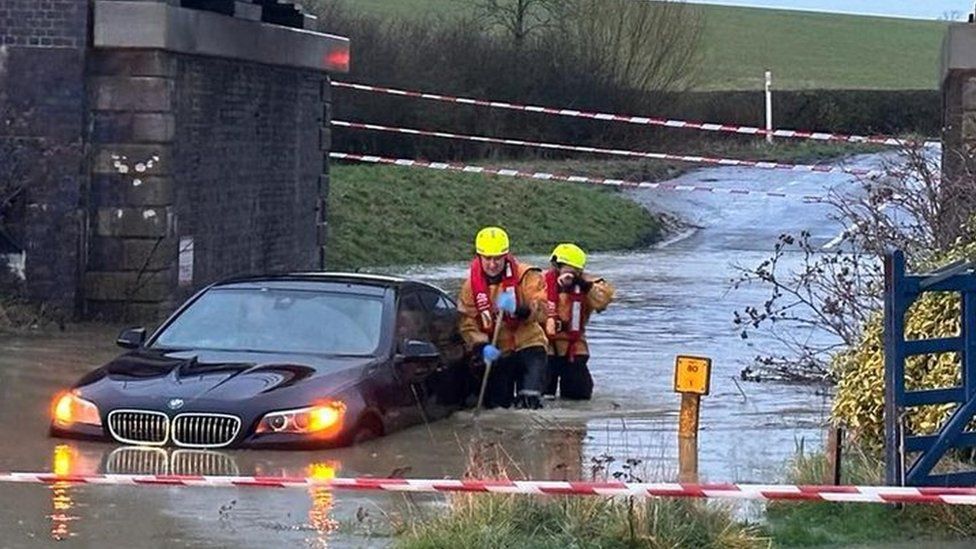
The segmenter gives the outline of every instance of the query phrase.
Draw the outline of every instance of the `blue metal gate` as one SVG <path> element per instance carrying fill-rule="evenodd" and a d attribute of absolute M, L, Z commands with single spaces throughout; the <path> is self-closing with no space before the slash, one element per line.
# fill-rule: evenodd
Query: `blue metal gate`
<path fill-rule="evenodd" d="M 976 486 L 976 471 L 932 475 L 933 468 L 950 449 L 976 446 L 976 433 L 965 431 L 976 412 L 976 277 L 969 262 L 960 261 L 924 275 L 907 275 L 903 251 L 893 251 L 885 257 L 885 314 L 884 337 L 885 359 L 885 392 L 886 483 L 890 485 L 921 486 Z M 956 337 L 905 341 L 906 315 L 911 305 L 925 292 L 954 292 L 960 294 L 962 307 L 961 333 Z M 906 360 L 912 356 L 958 352 L 962 363 L 961 386 L 925 390 L 907 391 L 905 379 Z M 903 414 L 909 407 L 958 403 L 951 416 L 934 435 L 911 435 L 903 431 Z M 906 456 L 913 453 L 920 454 L 911 464 L 906 463 Z"/>

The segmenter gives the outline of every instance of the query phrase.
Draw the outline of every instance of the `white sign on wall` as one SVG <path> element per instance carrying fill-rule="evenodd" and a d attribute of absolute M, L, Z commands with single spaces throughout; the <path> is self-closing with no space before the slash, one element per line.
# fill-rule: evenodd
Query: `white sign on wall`
<path fill-rule="evenodd" d="M 193 281 L 194 253 L 194 242 L 192 237 L 181 237 L 179 244 L 178 275 L 178 282 L 179 286 L 183 287 L 192 285 Z"/>

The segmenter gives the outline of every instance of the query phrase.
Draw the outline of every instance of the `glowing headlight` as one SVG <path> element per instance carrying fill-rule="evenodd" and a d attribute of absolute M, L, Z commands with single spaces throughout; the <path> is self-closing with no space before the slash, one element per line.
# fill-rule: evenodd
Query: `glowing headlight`
<path fill-rule="evenodd" d="M 256 433 L 282 433 L 319 434 L 327 436 L 337 433 L 341 428 L 346 406 L 340 402 L 333 402 L 323 405 L 318 405 L 300 409 L 274 412 L 265 415 L 257 426 Z"/>
<path fill-rule="evenodd" d="M 74 391 L 60 394 L 55 400 L 52 414 L 55 425 L 62 427 L 68 427 L 76 423 L 98 426 L 101 426 L 101 420 L 99 410 L 95 404 L 81 398 Z"/>

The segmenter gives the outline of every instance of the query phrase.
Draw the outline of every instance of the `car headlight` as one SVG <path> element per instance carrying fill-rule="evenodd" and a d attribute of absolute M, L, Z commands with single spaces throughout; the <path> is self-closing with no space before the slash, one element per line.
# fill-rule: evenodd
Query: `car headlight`
<path fill-rule="evenodd" d="M 314 434 L 322 436 L 328 436 L 336 434 L 341 429 L 346 407 L 342 402 L 331 402 L 326 404 L 291 410 L 267 413 L 259 423 L 255 433 L 283 433 Z"/>
<path fill-rule="evenodd" d="M 96 426 L 102 426 L 99 410 L 95 404 L 80 397 L 73 391 L 60 394 L 55 400 L 52 413 L 52 418 L 55 425 L 62 427 L 69 427 L 74 424 L 78 423 Z"/>

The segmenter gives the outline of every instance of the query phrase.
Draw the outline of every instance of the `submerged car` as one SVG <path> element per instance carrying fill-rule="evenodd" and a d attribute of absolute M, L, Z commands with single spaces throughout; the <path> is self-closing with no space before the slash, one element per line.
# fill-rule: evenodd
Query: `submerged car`
<path fill-rule="evenodd" d="M 470 377 L 470 357 L 458 330 L 456 305 L 448 295 L 432 285 L 400 278 L 340 273 L 312 273 L 235 279 L 214 284 L 197 293 L 147 338 L 145 328 L 123 330 L 116 343 L 129 351 L 83 377 L 72 389 L 56 397 L 52 411 L 51 435 L 111 440 L 132 445 L 192 448 L 257 447 L 314 447 L 347 445 L 447 415 L 465 404 L 477 384 Z"/>

